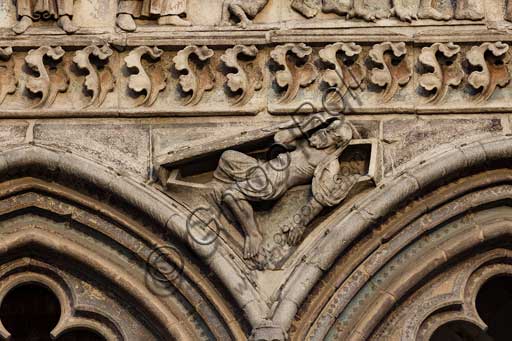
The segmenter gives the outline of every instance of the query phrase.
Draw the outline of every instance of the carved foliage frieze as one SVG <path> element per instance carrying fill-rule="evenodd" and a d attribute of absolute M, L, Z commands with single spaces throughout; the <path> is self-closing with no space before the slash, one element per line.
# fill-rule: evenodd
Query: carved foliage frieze
<path fill-rule="evenodd" d="M 256 92 L 262 89 L 263 83 L 263 72 L 257 61 L 255 59 L 259 52 L 257 46 L 248 46 L 238 45 L 227 50 L 221 58 L 222 62 L 230 69 L 235 71 L 227 73 L 227 79 L 226 84 L 232 93 L 238 94 L 233 103 L 235 105 L 243 105 L 250 101 Z"/>
<path fill-rule="evenodd" d="M 476 97 L 477 102 L 482 102 L 488 100 L 495 91 L 497 87 L 505 87 L 510 81 L 509 67 L 508 63 L 510 62 L 509 45 L 499 42 L 494 43 L 483 43 L 482 45 L 473 47 L 467 53 L 467 61 L 476 69 L 468 76 L 468 82 L 474 89 L 482 91 Z"/>
<path fill-rule="evenodd" d="M 100 106 L 105 100 L 108 93 L 114 91 L 115 79 L 112 69 L 108 65 L 109 58 L 112 56 L 113 52 L 111 48 L 107 45 L 100 47 L 93 45 L 76 52 L 73 61 L 77 64 L 78 68 L 85 70 L 88 73 L 85 77 L 84 86 L 86 90 L 92 94 L 91 99 L 85 107 L 94 106 Z M 97 58 L 98 64 L 95 64 L 92 60 L 93 57 Z M 104 63 L 108 64 L 103 66 L 99 65 Z"/>
<path fill-rule="evenodd" d="M 150 106 L 154 104 L 160 92 L 166 88 L 167 74 L 169 73 L 163 69 L 161 65 L 155 62 L 162 56 L 163 50 L 156 47 L 151 48 L 146 46 L 140 46 L 129 53 L 129 54 L 125 59 L 126 66 L 130 69 L 135 70 L 135 73 L 129 76 L 129 81 L 128 85 L 129 89 L 142 97 L 142 100 L 137 103 L 137 106 Z M 142 63 L 142 59 L 144 56 L 148 56 L 150 60 L 149 66 L 145 68 Z"/>
<path fill-rule="evenodd" d="M 291 44 L 277 46 L 270 54 L 272 60 L 278 65 L 279 69 L 275 74 L 275 79 L 278 86 L 284 92 L 279 101 L 282 103 L 288 103 L 295 99 L 301 87 L 305 87 L 313 83 L 318 76 L 318 69 L 311 61 L 311 57 L 314 49 L 302 43 L 298 44 Z"/>
<path fill-rule="evenodd" d="M 148 115 L 159 112 L 166 115 L 191 114 L 220 114 L 224 113 L 253 114 L 266 110 L 274 114 L 288 113 L 297 109 L 304 103 L 311 103 L 314 112 L 322 111 L 323 94 L 334 87 L 342 98 L 349 89 L 351 98 L 357 92 L 357 101 L 351 100 L 359 112 L 375 113 L 396 110 L 397 105 L 407 110 L 448 111 L 457 106 L 457 110 L 478 111 L 481 106 L 503 109 L 509 105 L 503 98 L 512 95 L 510 84 L 510 50 L 508 44 L 497 42 L 477 44 L 434 43 L 417 48 L 403 42 L 386 42 L 370 45 L 361 43 L 339 42 L 315 47 L 300 43 L 291 43 L 269 47 L 237 45 L 219 51 L 205 46 L 189 46 L 177 51 L 157 47 L 141 46 L 125 51 L 118 51 L 107 45 L 92 45 L 68 51 L 60 47 L 43 46 L 26 52 L 20 49 L 0 48 L 0 104 L 3 112 L 24 110 L 33 116 L 43 115 L 37 108 L 43 107 L 49 110 L 90 110 L 101 114 L 110 115 L 120 110 Z M 477 106 L 467 107 L 467 101 L 473 102 Z"/>
<path fill-rule="evenodd" d="M 14 64 L 11 58 L 13 51 L 11 47 L 5 48 L 0 48 L 0 104 L 2 104 L 7 94 L 12 94 L 16 91 L 17 81 L 14 71 Z"/>
<path fill-rule="evenodd" d="M 361 55 L 362 51 L 362 47 L 354 43 L 336 43 L 327 46 L 319 52 L 320 59 L 326 64 L 328 68 L 323 75 L 323 81 L 331 87 L 338 88 L 342 96 L 344 95 L 349 88 L 354 89 L 360 88 L 366 76 L 366 69 L 362 61 Z"/>
<path fill-rule="evenodd" d="M 55 100 L 59 92 L 67 92 L 69 84 L 69 77 L 65 68 L 59 62 L 63 58 L 65 51 L 60 47 L 55 47 L 43 46 L 35 50 L 31 50 L 25 58 L 27 66 L 33 71 L 35 75 L 30 76 L 26 84 L 27 90 L 36 96 L 40 94 L 40 99 L 33 107 L 38 107 L 51 106 Z"/>
<path fill-rule="evenodd" d="M 384 42 L 386 43 L 376 44 L 369 53 L 369 57 L 375 65 L 370 71 L 370 81 L 374 84 L 382 88 L 381 99 L 383 103 L 387 103 L 394 97 L 401 87 L 407 84 L 413 75 L 411 62 L 407 55 L 407 48 L 404 42 L 398 43 Z"/>
<path fill-rule="evenodd" d="M 194 46 L 189 46 L 179 52 L 173 60 L 175 64 L 175 67 L 181 74 L 179 78 L 179 83 L 182 91 L 186 94 L 185 105 L 195 105 L 200 102 L 205 92 L 212 90 L 215 84 L 215 75 L 211 66 L 210 60 L 214 54 L 214 51 L 205 46 L 200 47 Z"/>
<path fill-rule="evenodd" d="M 460 46 L 450 43 L 446 44 L 440 43 L 436 43 L 431 46 L 423 48 L 418 61 L 426 68 L 426 72 L 420 76 L 419 83 L 424 90 L 432 94 L 427 102 L 434 104 L 443 100 L 447 93 L 450 86 L 456 87 L 460 85 L 464 76 L 464 72 L 460 60 Z"/>

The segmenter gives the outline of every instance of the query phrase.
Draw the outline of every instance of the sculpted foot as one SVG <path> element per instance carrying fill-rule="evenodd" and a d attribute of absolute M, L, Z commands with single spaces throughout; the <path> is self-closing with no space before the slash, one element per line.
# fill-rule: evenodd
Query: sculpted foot
<path fill-rule="evenodd" d="M 158 20 L 158 24 L 161 25 L 184 26 L 191 26 L 192 24 L 187 20 L 183 19 L 180 17 L 176 15 L 171 15 L 167 16 L 161 16 Z"/>
<path fill-rule="evenodd" d="M 302 237 L 304 230 L 303 228 L 299 227 L 293 227 L 288 233 L 288 235 L 287 242 L 289 246 L 293 246 L 298 244 Z"/>
<path fill-rule="evenodd" d="M 32 19 L 31 18 L 27 16 L 23 16 L 12 28 L 13 31 L 17 34 L 21 34 L 25 32 L 33 23 Z"/>
<path fill-rule="evenodd" d="M 259 232 L 251 235 L 248 235 L 245 240 L 244 254 L 244 258 L 247 259 L 251 259 L 257 256 L 259 252 L 261 245 L 262 241 L 262 237 L 260 233 Z"/>
<path fill-rule="evenodd" d="M 130 14 L 122 13 L 117 16 L 116 22 L 118 27 L 125 31 L 131 32 L 135 31 L 137 27 L 135 22 L 133 18 Z"/>
<path fill-rule="evenodd" d="M 74 25 L 70 17 L 66 15 L 64 15 L 59 18 L 57 22 L 58 26 L 62 28 L 66 33 L 73 33 L 77 31 L 79 29 L 78 26 Z"/>
<path fill-rule="evenodd" d="M 376 16 L 371 13 L 370 11 L 363 8 L 357 7 L 356 7 L 346 16 L 349 18 L 354 17 L 358 18 L 362 18 L 367 21 L 372 21 L 372 22 L 377 20 Z"/>
<path fill-rule="evenodd" d="M 444 14 L 435 9 L 430 7 L 431 8 L 421 8 L 418 13 L 418 17 L 422 19 L 445 20 L 450 20 L 452 16 Z"/>
<path fill-rule="evenodd" d="M 458 19 L 465 20 L 480 20 L 484 18 L 483 14 L 473 9 L 468 9 L 456 15 L 457 20 Z"/>
<path fill-rule="evenodd" d="M 402 21 L 407 22 L 411 22 L 417 18 L 416 14 L 411 11 L 412 10 L 399 6 L 401 7 L 395 7 L 393 11 L 394 11 L 395 15 Z"/>

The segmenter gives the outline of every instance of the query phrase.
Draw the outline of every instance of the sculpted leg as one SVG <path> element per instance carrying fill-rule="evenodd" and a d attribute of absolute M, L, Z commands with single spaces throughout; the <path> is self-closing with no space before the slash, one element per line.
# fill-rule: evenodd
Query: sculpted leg
<path fill-rule="evenodd" d="M 484 14 L 481 7 L 480 9 L 479 6 L 482 5 L 475 1 L 480 1 L 478 0 L 458 0 L 457 3 L 455 15 L 456 19 L 475 20 L 480 20 L 484 18 Z"/>
<path fill-rule="evenodd" d="M 244 10 L 240 5 L 232 4 L 230 7 L 230 12 L 240 20 L 240 21 L 239 25 L 244 28 L 245 28 L 253 22 L 247 17 L 247 16 Z"/>
<path fill-rule="evenodd" d="M 177 15 L 164 15 L 166 16 L 161 16 L 158 20 L 158 24 L 161 25 L 184 26 L 190 26 L 192 25 L 189 21 L 184 19 Z"/>
<path fill-rule="evenodd" d="M 119 14 L 118 14 L 116 19 L 116 23 L 122 30 L 130 32 L 135 31 L 137 27 L 133 17 L 132 15 L 125 13 L 121 13 Z"/>
<path fill-rule="evenodd" d="M 508 0 L 506 9 L 505 18 L 506 20 L 511 21 L 512 21 L 512 0 Z"/>
<path fill-rule="evenodd" d="M 412 6 L 407 6 L 404 4 L 404 0 L 393 0 L 393 9 L 394 13 L 400 20 L 408 22 L 418 19 L 417 14 L 417 10 Z"/>
<path fill-rule="evenodd" d="M 354 0 L 353 4 L 353 8 L 349 16 L 350 17 L 359 17 L 364 19 L 368 21 L 376 21 L 377 18 L 375 14 L 371 13 L 371 11 L 366 8 L 365 5 L 365 0 Z"/>
<path fill-rule="evenodd" d="M 57 22 L 58 26 L 62 28 L 66 33 L 72 33 L 76 32 L 79 28 L 74 24 L 72 22 L 71 17 L 67 15 L 62 15 L 64 16 L 60 16 Z"/>
<path fill-rule="evenodd" d="M 239 199 L 244 196 L 237 189 L 226 191 L 223 196 L 223 202 L 227 204 L 227 205 L 235 216 L 238 222 L 241 224 L 245 234 L 244 257 L 246 259 L 251 259 L 258 255 L 262 241 L 262 236 L 255 219 L 253 209 L 250 203 L 244 199 Z"/>
<path fill-rule="evenodd" d="M 450 15 L 446 15 L 442 13 L 435 8 L 436 2 L 435 0 L 421 0 L 419 9 L 418 13 L 418 17 L 422 19 L 444 20 L 448 20 L 451 19 Z"/>
<path fill-rule="evenodd" d="M 18 21 L 12 28 L 13 31 L 17 34 L 21 34 L 25 32 L 33 23 L 32 19 L 28 16 L 22 16 Z"/>

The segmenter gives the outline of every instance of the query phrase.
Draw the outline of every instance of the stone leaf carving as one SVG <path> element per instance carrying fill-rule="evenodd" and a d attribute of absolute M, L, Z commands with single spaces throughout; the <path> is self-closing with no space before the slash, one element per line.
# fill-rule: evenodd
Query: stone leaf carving
<path fill-rule="evenodd" d="M 130 52 L 128 56 L 124 59 L 127 67 L 130 69 L 135 69 L 138 73 L 130 75 L 128 86 L 131 90 L 138 94 L 144 94 L 144 98 L 135 106 L 140 106 L 144 105 L 149 106 L 155 102 L 160 92 L 166 88 L 167 74 L 166 70 L 158 63 L 151 63 L 147 70 L 142 66 L 142 59 L 145 55 L 149 56 L 152 61 L 157 61 L 163 53 L 163 51 L 156 47 L 151 48 L 147 46 L 140 46 Z"/>
<path fill-rule="evenodd" d="M 290 43 L 283 45 L 277 46 L 270 54 L 273 61 L 277 63 L 281 70 L 277 71 L 275 76 L 278 87 L 287 90 L 280 99 L 280 103 L 289 103 L 296 97 L 300 88 L 305 87 L 313 83 L 318 78 L 318 71 L 316 66 L 311 62 L 312 48 L 307 46 L 303 43 L 297 44 Z"/>
<path fill-rule="evenodd" d="M 0 104 L 2 104 L 5 98 L 8 94 L 12 94 L 16 91 L 17 81 L 14 71 L 14 63 L 11 57 L 13 51 L 11 47 L 5 48 L 0 48 Z"/>
<path fill-rule="evenodd" d="M 335 68 L 326 70 L 323 76 L 323 81 L 327 83 L 330 87 L 336 87 L 342 96 L 346 93 L 349 88 L 354 89 L 361 88 L 363 80 L 366 76 L 366 69 L 361 60 L 360 56 L 362 51 L 362 47 L 354 43 L 336 43 L 327 46 L 319 52 L 320 59 L 330 67 L 334 67 Z"/>
<path fill-rule="evenodd" d="M 423 65 L 430 71 L 420 76 L 419 81 L 420 86 L 425 90 L 430 92 L 434 91 L 435 93 L 427 102 L 432 104 L 440 102 L 446 95 L 450 86 L 456 87 L 461 84 L 464 74 L 460 61 L 460 46 L 450 43 L 436 43 L 429 47 L 423 48 L 419 58 L 420 63 Z"/>
<path fill-rule="evenodd" d="M 381 95 L 382 102 L 386 103 L 390 101 L 398 91 L 400 87 L 406 85 L 410 80 L 412 76 L 412 66 L 410 61 L 407 57 L 407 48 L 404 42 L 396 43 L 387 42 L 374 45 L 369 54 L 370 60 L 378 66 L 370 69 L 370 81 L 375 84 L 384 89 Z"/>
<path fill-rule="evenodd" d="M 195 105 L 200 102 L 205 92 L 213 89 L 215 80 L 215 75 L 209 62 L 211 57 L 214 55 L 214 51 L 205 46 L 200 47 L 194 46 L 189 46 L 177 53 L 173 60 L 176 69 L 181 73 L 179 79 L 179 83 L 183 91 L 191 95 L 185 100 L 185 105 Z M 193 59 L 194 55 L 197 59 Z"/>
<path fill-rule="evenodd" d="M 483 43 L 482 45 L 473 47 L 467 52 L 466 56 L 469 63 L 478 70 L 474 71 L 469 75 L 468 80 L 469 84 L 475 89 L 483 89 L 476 99 L 480 103 L 481 102 L 488 100 L 495 91 L 497 87 L 505 87 L 510 81 L 509 67 L 508 64 L 510 62 L 509 45 L 501 42 L 494 43 Z"/>
<path fill-rule="evenodd" d="M 258 55 L 258 50 L 255 45 L 251 46 L 238 45 L 227 50 L 221 57 L 222 62 L 228 67 L 237 71 L 235 72 L 227 73 L 227 80 L 226 84 L 233 93 L 241 93 L 234 101 L 234 105 L 244 105 L 254 96 L 255 92 L 261 90 L 262 87 L 263 75 L 261 68 L 254 59 Z M 252 59 L 249 61 L 242 61 L 239 56 L 243 56 Z"/>
<path fill-rule="evenodd" d="M 78 68 L 86 70 L 88 74 L 85 77 L 84 85 L 87 91 L 92 92 L 92 97 L 86 107 L 94 106 L 100 106 L 105 100 L 108 93 L 114 90 L 115 80 L 113 73 L 110 67 L 107 66 L 102 68 L 95 67 L 91 61 L 92 56 L 97 57 L 102 62 L 108 62 L 109 57 L 111 57 L 113 53 L 112 49 L 107 45 L 100 47 L 93 45 L 76 52 L 73 61 L 77 64 Z"/>
<path fill-rule="evenodd" d="M 41 94 L 41 98 L 39 102 L 34 105 L 34 107 L 51 106 L 55 100 L 58 93 L 61 92 L 66 92 L 69 86 L 69 77 L 64 69 L 57 67 L 54 73 L 49 73 L 50 65 L 47 70 L 44 59 L 45 55 L 55 62 L 61 60 L 65 53 L 61 46 L 53 48 L 48 46 L 43 46 L 35 50 L 30 50 L 25 60 L 29 68 L 35 72 L 38 76 L 30 76 L 26 84 L 26 87 L 30 93 L 37 94 Z"/>

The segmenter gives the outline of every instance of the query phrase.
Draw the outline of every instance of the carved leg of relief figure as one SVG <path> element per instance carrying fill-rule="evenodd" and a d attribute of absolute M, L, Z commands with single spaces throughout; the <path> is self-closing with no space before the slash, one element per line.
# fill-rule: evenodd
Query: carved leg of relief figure
<path fill-rule="evenodd" d="M 22 16 L 19 20 L 12 28 L 13 31 L 17 34 L 21 34 L 25 32 L 33 23 L 32 19 L 28 16 Z"/>
<path fill-rule="evenodd" d="M 417 20 L 418 4 L 419 6 L 418 0 L 393 0 L 393 10 L 395 14 L 399 19 L 403 21 L 410 22 L 413 20 Z"/>
<path fill-rule="evenodd" d="M 239 25 L 243 28 L 245 28 L 253 22 L 247 17 L 247 15 L 244 10 L 240 5 L 235 4 L 231 4 L 230 8 L 229 8 L 231 13 L 240 20 Z"/>
<path fill-rule="evenodd" d="M 133 17 L 132 15 L 125 13 L 121 13 L 117 15 L 116 23 L 122 30 L 130 32 L 135 31 L 137 27 Z"/>
<path fill-rule="evenodd" d="M 161 25 L 182 26 L 189 26 L 193 25 L 189 21 L 184 19 L 177 15 L 166 15 L 158 18 L 158 24 Z"/>
<path fill-rule="evenodd" d="M 478 3 L 482 0 L 457 0 L 455 15 L 456 19 L 469 20 L 480 20 L 484 18 L 483 8 L 481 7 L 482 3 Z"/>
<path fill-rule="evenodd" d="M 351 12 L 348 16 L 351 17 L 359 17 L 364 19 L 368 21 L 375 21 L 377 18 L 374 13 L 373 13 L 365 7 L 365 0 L 354 0 L 353 4 L 353 8 Z"/>
<path fill-rule="evenodd" d="M 507 3 L 506 11 L 505 15 L 505 19 L 509 21 L 512 21 L 512 0 L 508 0 Z"/>
<path fill-rule="evenodd" d="M 237 189 L 232 189 L 224 192 L 223 200 L 228 206 L 242 227 L 245 233 L 244 256 L 245 259 L 252 259 L 258 255 L 262 241 L 262 236 L 254 216 L 254 212 L 250 203 L 246 199 L 240 199 L 244 197 Z"/>
<path fill-rule="evenodd" d="M 422 19 L 444 20 L 448 20 L 451 19 L 451 16 L 442 13 L 435 8 L 437 1 L 433 0 L 421 0 L 419 9 L 418 13 L 418 17 Z"/>

